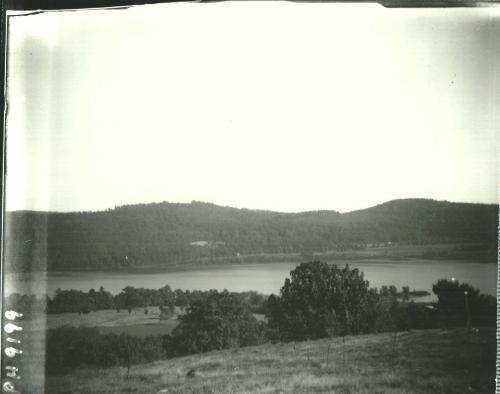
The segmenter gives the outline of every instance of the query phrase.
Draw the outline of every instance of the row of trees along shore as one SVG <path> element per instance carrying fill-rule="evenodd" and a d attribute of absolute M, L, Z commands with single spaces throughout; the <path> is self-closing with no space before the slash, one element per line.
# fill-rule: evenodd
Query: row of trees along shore
<path fill-rule="evenodd" d="M 149 313 L 149 307 L 158 306 L 161 310 L 173 312 L 176 306 L 182 310 L 194 302 L 207 298 L 211 294 L 218 292 L 214 290 L 203 291 L 197 290 L 192 291 L 179 289 L 173 290 L 168 284 L 159 289 L 153 289 L 137 288 L 130 286 L 125 287 L 119 294 L 115 295 L 107 291 L 101 286 L 98 291 L 91 289 L 87 292 L 79 290 L 65 290 L 57 289 L 53 296 L 46 295 L 41 298 L 31 294 L 13 294 L 5 298 L 5 303 L 18 310 L 27 311 L 27 315 L 36 315 L 42 313 L 54 314 L 71 313 L 85 314 L 101 310 L 115 310 L 119 312 L 126 309 L 129 313 L 138 308 L 143 308 L 145 313 Z M 264 313 L 263 308 L 267 296 L 254 291 L 231 293 L 249 307 L 255 313 Z"/>
<path fill-rule="evenodd" d="M 38 300 L 40 309 L 44 303 L 49 313 L 65 312 L 77 293 L 92 296 L 94 308 L 120 305 L 124 309 L 140 307 L 156 304 L 173 310 L 175 304 L 185 309 L 178 317 L 178 324 L 170 335 L 140 338 L 122 334 L 100 334 L 97 328 L 61 327 L 47 332 L 47 369 L 49 373 L 62 373 L 84 365 L 102 366 L 127 365 L 197 353 L 262 344 L 271 341 L 290 342 L 350 335 L 431 328 L 478 327 L 494 327 L 496 323 L 496 298 L 483 294 L 469 285 L 446 279 L 438 280 L 432 288 L 439 301 L 433 304 L 421 304 L 408 301 L 408 290 L 398 294 L 394 287 L 379 289 L 371 288 L 359 270 L 315 261 L 298 265 L 285 281 L 279 296 L 273 294 L 267 298 L 254 292 L 239 294 L 213 290 L 205 292 L 172 291 L 168 285 L 158 290 L 126 288 L 116 297 L 101 288 L 98 292 L 59 291 L 53 299 Z M 258 321 L 252 313 L 265 313 L 266 321 Z M 7 300 L 22 302 L 22 298 Z"/>

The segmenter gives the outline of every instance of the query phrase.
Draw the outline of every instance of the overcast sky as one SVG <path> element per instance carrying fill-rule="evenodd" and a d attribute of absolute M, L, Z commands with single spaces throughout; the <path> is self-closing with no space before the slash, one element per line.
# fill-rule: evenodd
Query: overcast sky
<path fill-rule="evenodd" d="M 418 197 L 467 202 L 498 203 L 498 131 L 500 124 L 500 45 L 499 11 L 494 9 L 387 9 L 374 5 L 263 2 L 237 2 L 201 4 L 169 4 L 128 9 L 46 13 L 9 19 L 7 210 L 27 209 L 69 211 L 100 210 L 119 205 L 157 201 L 186 202 L 200 200 L 229 206 L 287 211 L 330 209 L 348 212 L 398 198 Z"/>

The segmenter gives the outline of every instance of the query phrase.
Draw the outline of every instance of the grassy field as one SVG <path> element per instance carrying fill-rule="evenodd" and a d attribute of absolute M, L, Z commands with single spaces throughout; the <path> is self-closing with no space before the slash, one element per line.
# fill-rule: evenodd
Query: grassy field
<path fill-rule="evenodd" d="M 173 329 L 178 323 L 177 318 L 181 312 L 180 308 L 176 308 L 174 314 L 167 320 L 159 320 L 160 313 L 158 307 L 148 307 L 148 314 L 145 314 L 143 309 L 134 309 L 131 314 L 124 310 L 118 312 L 114 310 L 103 310 L 80 315 L 76 313 L 71 313 L 47 315 L 48 328 L 55 328 L 64 325 L 94 327 L 98 327 L 102 334 L 112 333 L 119 334 L 124 333 L 137 336 L 158 335 L 170 334 Z"/>
<path fill-rule="evenodd" d="M 118 334 L 124 333 L 131 335 L 144 337 L 145 336 L 170 334 L 174 328 L 178 325 L 178 316 L 183 313 L 180 308 L 176 307 L 173 315 L 168 320 L 159 320 L 160 312 L 158 307 L 149 307 L 147 315 L 142 308 L 133 310 L 130 314 L 124 310 L 118 312 L 115 310 L 102 310 L 86 314 L 70 313 L 44 315 L 36 319 L 24 323 L 30 331 L 35 331 L 47 328 L 52 329 L 63 326 L 70 326 L 77 327 L 81 326 L 90 327 L 97 327 L 100 333 L 105 334 L 111 333 Z M 259 320 L 265 320 L 264 315 L 258 314 L 253 315 Z"/>
<path fill-rule="evenodd" d="M 128 377 L 125 368 L 98 369 L 84 369 L 65 376 L 49 376 L 46 382 L 46 392 L 55 393 L 292 393 L 392 393 L 396 394 L 413 393 L 494 393 L 496 339 L 494 329 L 485 329 L 476 334 L 466 336 L 463 331 L 425 330 L 407 332 L 366 335 L 286 344 L 270 344 L 253 347 L 214 352 L 167 360 L 144 365 L 133 366 Z M 186 374 L 193 370 L 191 378 Z"/>

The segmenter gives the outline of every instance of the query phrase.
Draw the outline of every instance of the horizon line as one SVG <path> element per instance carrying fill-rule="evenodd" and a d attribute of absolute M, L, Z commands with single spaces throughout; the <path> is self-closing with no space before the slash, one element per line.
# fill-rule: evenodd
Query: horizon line
<path fill-rule="evenodd" d="M 240 207 L 229 205 L 224 205 L 212 202 L 197 200 L 192 200 L 188 202 L 170 201 L 165 200 L 161 201 L 155 201 L 134 203 L 130 203 L 94 210 L 70 210 L 66 211 L 62 210 L 40 210 L 32 209 L 4 210 L 5 213 L 18 213 L 22 212 L 43 213 L 65 214 L 80 213 L 99 213 L 111 211 L 126 207 L 131 207 L 143 205 L 154 205 L 163 204 L 180 205 L 203 204 L 212 205 L 223 208 L 276 213 L 289 214 L 297 214 L 321 212 L 326 212 L 342 214 L 346 214 L 373 208 L 378 206 L 397 201 L 410 200 L 419 200 L 432 201 L 442 203 L 481 205 L 492 205 L 499 206 L 498 202 L 492 202 L 488 203 L 484 202 L 468 202 L 460 201 L 440 200 L 431 198 L 419 197 L 408 197 L 406 198 L 397 198 L 381 202 L 377 204 L 366 207 L 342 212 L 334 209 L 322 209 L 298 211 L 283 211 L 261 208 L 252 208 Z"/>

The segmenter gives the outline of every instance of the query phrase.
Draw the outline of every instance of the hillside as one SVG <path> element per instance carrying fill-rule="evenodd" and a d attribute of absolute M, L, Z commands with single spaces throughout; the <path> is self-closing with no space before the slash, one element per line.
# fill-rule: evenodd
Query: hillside
<path fill-rule="evenodd" d="M 52 393 L 183 393 L 359 393 L 427 394 L 440 393 L 493 393 L 495 389 L 495 331 L 485 329 L 466 337 L 463 331 L 425 330 L 400 333 L 377 334 L 294 343 L 271 344 L 231 350 L 221 351 L 133 366 L 127 380 L 125 368 L 95 369 L 83 369 L 66 376 L 47 376 L 46 391 Z M 192 370 L 192 378 L 186 375 Z"/>
<path fill-rule="evenodd" d="M 371 208 L 342 214 L 334 211 L 323 211 L 296 213 L 284 213 L 223 207 L 208 203 L 194 202 L 189 204 L 171 203 L 160 203 L 125 206 L 106 211 L 65 213 L 22 211 L 7 213 L 5 218 L 6 244 L 6 265 L 14 271 L 47 270 L 57 271 L 80 270 L 112 270 L 153 266 L 166 268 L 194 264 L 235 262 L 239 256 L 270 254 L 300 254 L 325 253 L 331 251 L 360 250 L 379 245 L 413 245 L 447 243 L 458 244 L 464 247 L 495 252 L 497 243 L 498 205 L 454 203 L 420 199 L 408 199 L 391 201 Z"/>

